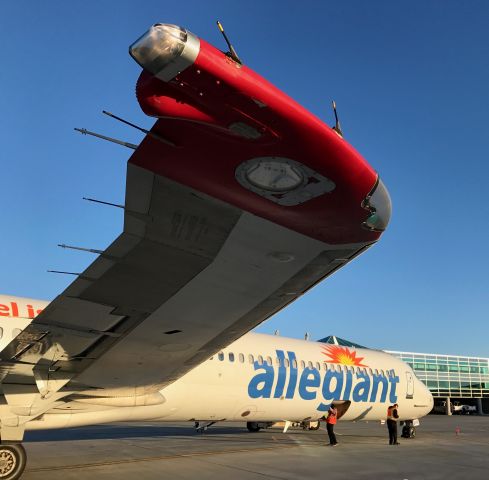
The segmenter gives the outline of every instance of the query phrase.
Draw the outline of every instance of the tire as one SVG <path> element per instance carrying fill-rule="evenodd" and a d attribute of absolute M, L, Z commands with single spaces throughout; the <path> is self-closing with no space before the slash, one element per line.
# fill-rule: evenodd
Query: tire
<path fill-rule="evenodd" d="M 16 480 L 20 478 L 26 465 L 27 456 L 24 447 L 20 444 L 0 444 L 0 480 Z"/>
<path fill-rule="evenodd" d="M 257 432 L 262 428 L 257 424 L 259 423 L 253 422 L 247 422 L 247 429 L 251 432 Z"/>
<path fill-rule="evenodd" d="M 314 425 L 309 425 L 308 430 L 316 431 L 317 430 L 320 428 L 320 422 L 318 421 L 316 422 L 311 422 L 312 424 L 316 423 L 315 427 Z"/>

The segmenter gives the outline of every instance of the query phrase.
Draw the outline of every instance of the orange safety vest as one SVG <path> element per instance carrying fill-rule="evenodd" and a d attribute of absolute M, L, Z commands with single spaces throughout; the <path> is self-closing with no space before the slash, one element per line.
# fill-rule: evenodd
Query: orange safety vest
<path fill-rule="evenodd" d="M 394 411 L 397 409 L 393 406 L 389 407 L 388 406 L 387 413 L 387 420 L 391 420 L 396 421 L 396 418 L 398 417 L 394 417 Z"/>
<path fill-rule="evenodd" d="M 329 411 L 328 416 L 326 420 L 327 423 L 335 425 L 337 421 L 337 411 L 335 408 L 333 411 Z"/>

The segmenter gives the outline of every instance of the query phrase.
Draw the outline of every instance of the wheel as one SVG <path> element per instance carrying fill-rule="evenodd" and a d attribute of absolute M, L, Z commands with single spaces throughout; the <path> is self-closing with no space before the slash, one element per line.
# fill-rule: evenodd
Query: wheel
<path fill-rule="evenodd" d="M 15 480 L 20 478 L 25 468 L 27 456 L 24 447 L 20 444 L 2 444 L 0 447 L 0 480 Z"/>
<path fill-rule="evenodd" d="M 259 423 L 253 422 L 247 422 L 247 429 L 251 432 L 257 432 L 262 428 L 257 424 Z"/>
<path fill-rule="evenodd" d="M 316 422 L 310 422 L 308 429 L 314 431 L 319 429 L 320 427 L 320 422 L 318 421 Z"/>

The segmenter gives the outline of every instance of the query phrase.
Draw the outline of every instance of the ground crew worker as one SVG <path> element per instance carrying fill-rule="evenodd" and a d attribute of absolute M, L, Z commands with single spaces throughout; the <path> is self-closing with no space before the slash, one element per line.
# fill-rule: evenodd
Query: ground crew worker
<path fill-rule="evenodd" d="M 389 434 L 389 445 L 399 445 L 399 442 L 397 440 L 397 419 L 399 418 L 398 411 L 398 403 L 388 407 L 387 412 L 387 426 Z"/>
<path fill-rule="evenodd" d="M 326 419 L 327 432 L 329 437 L 330 442 L 329 445 L 332 446 L 336 446 L 338 443 L 336 439 L 336 437 L 334 433 L 334 427 L 337 421 L 337 415 L 338 413 L 336 407 L 332 404 L 329 409 L 328 411 L 328 415 Z"/>

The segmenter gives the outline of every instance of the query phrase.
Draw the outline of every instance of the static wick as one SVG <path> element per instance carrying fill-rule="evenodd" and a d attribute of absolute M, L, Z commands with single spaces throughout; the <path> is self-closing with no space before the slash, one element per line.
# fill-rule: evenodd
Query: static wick
<path fill-rule="evenodd" d="M 124 141 L 103 135 L 88 130 L 84 128 L 76 128 L 75 126 L 74 130 L 79 132 L 84 135 L 87 135 L 102 139 L 103 140 L 107 141 L 124 146 L 133 150 L 134 150 L 139 146 L 132 143 Z"/>
<path fill-rule="evenodd" d="M 175 147 L 176 145 L 175 143 L 165 138 L 160 135 L 138 126 L 107 111 L 103 109 L 102 113 L 116 120 L 140 131 L 151 137 L 156 139 L 170 146 Z"/>
<path fill-rule="evenodd" d="M 66 249 L 70 249 L 74 250 L 87 252 L 97 254 L 102 254 L 103 252 L 102 250 L 86 248 L 74 246 L 72 246 L 64 244 L 58 244 L 58 248 L 59 247 Z"/>
<path fill-rule="evenodd" d="M 82 199 L 87 201 L 101 204 L 115 207 L 123 209 L 125 209 L 126 208 L 122 205 L 116 204 L 109 202 L 99 200 L 87 197 L 82 197 Z"/>
<path fill-rule="evenodd" d="M 47 270 L 48 273 L 54 273 L 59 274 L 72 275 L 77 276 L 81 275 L 81 273 L 71 272 L 63 271 L 51 270 Z"/>

